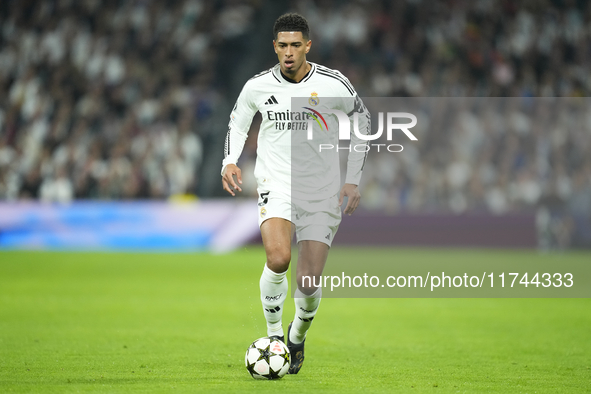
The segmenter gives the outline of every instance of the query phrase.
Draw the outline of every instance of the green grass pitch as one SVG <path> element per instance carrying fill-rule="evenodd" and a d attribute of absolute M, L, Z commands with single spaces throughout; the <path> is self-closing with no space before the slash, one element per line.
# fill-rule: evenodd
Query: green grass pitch
<path fill-rule="evenodd" d="M 254 381 L 244 368 L 244 352 L 251 341 L 266 334 L 258 293 L 258 283 L 265 252 L 257 246 L 226 255 L 116 253 L 0 252 L 0 393 L 192 393 L 196 392 L 245 393 L 298 393 L 421 392 L 438 393 L 489 392 L 498 393 L 591 392 L 591 299 L 324 299 L 307 340 L 306 361 L 299 375 L 289 375 L 278 381 Z M 438 250 L 392 249 L 387 252 L 407 261 L 445 256 L 495 260 L 497 252 L 489 250 Z M 348 250 L 335 248 L 329 257 L 332 262 L 352 257 Z M 284 318 L 285 329 L 294 314 L 293 300 L 287 299 Z M 590 259 L 590 253 L 557 254 L 560 259 Z M 537 258 L 536 252 L 504 252 L 504 257 L 511 253 Z M 373 250 L 367 248 L 362 255 L 371 259 Z"/>

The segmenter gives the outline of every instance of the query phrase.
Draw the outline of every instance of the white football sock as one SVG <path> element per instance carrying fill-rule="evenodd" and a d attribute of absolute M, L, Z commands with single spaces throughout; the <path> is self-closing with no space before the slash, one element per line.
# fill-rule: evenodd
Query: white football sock
<path fill-rule="evenodd" d="M 312 295 L 306 295 L 297 289 L 294 297 L 296 310 L 295 315 L 290 332 L 289 339 L 293 344 L 299 344 L 305 340 L 306 334 L 311 325 L 320 303 L 322 294 L 322 288 L 318 288 Z"/>
<path fill-rule="evenodd" d="M 282 319 L 283 305 L 287 297 L 288 287 L 288 282 L 286 276 L 287 271 L 280 273 L 275 273 L 265 264 L 260 280 L 260 288 L 263 311 L 267 324 L 267 336 L 283 336 Z"/>

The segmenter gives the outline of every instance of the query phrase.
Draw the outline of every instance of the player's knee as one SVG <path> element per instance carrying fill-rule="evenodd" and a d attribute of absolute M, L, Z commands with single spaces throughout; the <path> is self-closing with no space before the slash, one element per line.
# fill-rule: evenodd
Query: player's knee
<path fill-rule="evenodd" d="M 285 272 L 289 267 L 290 262 L 291 258 L 291 250 L 286 250 L 277 249 L 273 250 L 267 252 L 267 266 L 273 271 L 277 273 Z"/>

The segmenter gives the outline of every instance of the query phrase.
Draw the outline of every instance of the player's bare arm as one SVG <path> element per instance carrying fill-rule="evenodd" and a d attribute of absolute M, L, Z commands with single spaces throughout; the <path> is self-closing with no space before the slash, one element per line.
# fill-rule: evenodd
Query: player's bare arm
<path fill-rule="evenodd" d="M 235 191 L 241 192 L 242 190 L 238 184 L 242 184 L 241 171 L 239 167 L 234 164 L 228 164 L 225 169 L 222 178 L 223 189 L 233 196 L 235 196 Z M 234 175 L 237 179 L 235 181 Z"/>
<path fill-rule="evenodd" d="M 350 215 L 356 210 L 359 204 L 361 195 L 360 194 L 359 189 L 357 185 L 351 184 L 346 183 L 342 188 L 340 194 L 339 202 L 339 206 L 342 206 L 344 200 L 344 196 L 348 198 L 347 204 L 344 211 L 345 214 Z"/>

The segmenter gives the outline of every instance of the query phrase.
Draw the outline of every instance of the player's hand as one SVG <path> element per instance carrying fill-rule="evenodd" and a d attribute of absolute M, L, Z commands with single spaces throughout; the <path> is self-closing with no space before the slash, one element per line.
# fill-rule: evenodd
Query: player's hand
<path fill-rule="evenodd" d="M 228 164 L 225 169 L 222 178 L 223 189 L 233 196 L 235 196 L 235 191 L 241 192 L 242 190 L 238 184 L 242 184 L 241 171 L 239 167 L 234 164 Z M 236 177 L 236 182 L 234 179 L 234 174 Z"/>
<path fill-rule="evenodd" d="M 339 202 L 339 206 L 342 206 L 345 197 L 349 197 L 348 198 L 347 204 L 345 208 L 344 213 L 350 215 L 355 211 L 359 204 L 360 200 L 360 193 L 357 185 L 351 184 L 345 184 L 342 189 L 340 195 Z"/>

